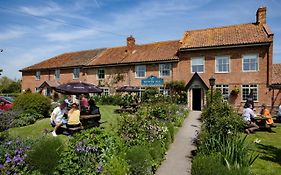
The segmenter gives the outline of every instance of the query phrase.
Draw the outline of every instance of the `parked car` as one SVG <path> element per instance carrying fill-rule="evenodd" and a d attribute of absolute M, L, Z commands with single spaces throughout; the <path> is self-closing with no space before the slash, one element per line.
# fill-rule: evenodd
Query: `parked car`
<path fill-rule="evenodd" d="M 13 101 L 12 103 L 13 99 L 12 98 L 4 97 L 5 96 L 0 96 L 0 109 L 2 112 L 5 111 L 10 111 L 8 110 L 12 109 L 13 105 Z"/>
<path fill-rule="evenodd" d="M 5 96 L 0 96 L 0 102 L 4 101 L 5 102 L 10 104 L 13 103 L 14 99 L 13 97 Z"/>

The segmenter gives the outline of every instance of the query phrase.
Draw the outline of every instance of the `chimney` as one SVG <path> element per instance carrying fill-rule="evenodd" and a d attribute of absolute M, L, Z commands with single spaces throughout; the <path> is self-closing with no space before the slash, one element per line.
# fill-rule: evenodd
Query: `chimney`
<path fill-rule="evenodd" d="M 260 7 L 259 7 L 256 13 L 256 23 L 259 24 L 266 24 L 266 7 L 262 6 Z"/>
<path fill-rule="evenodd" d="M 131 34 L 128 38 L 127 36 L 127 47 L 134 47 L 135 45 L 135 39 Z"/>

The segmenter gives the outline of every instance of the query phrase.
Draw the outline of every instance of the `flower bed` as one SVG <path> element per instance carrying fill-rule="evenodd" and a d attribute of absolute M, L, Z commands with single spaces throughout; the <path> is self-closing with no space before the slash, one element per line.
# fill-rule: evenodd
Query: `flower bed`
<path fill-rule="evenodd" d="M 175 128 L 180 126 L 187 115 L 187 110 L 175 104 L 169 103 L 167 100 L 163 101 L 161 95 L 150 103 L 142 104 L 136 113 L 132 114 L 123 114 L 118 118 L 116 126 L 111 129 L 95 128 L 85 130 L 77 134 L 66 143 L 61 143 L 60 138 L 46 137 L 40 138 L 32 142 L 27 141 L 28 145 L 21 156 L 22 159 L 19 160 L 25 162 L 17 166 L 14 171 L 9 171 L 14 167 L 9 161 L 14 159 L 15 154 L 9 154 L 10 158 L 6 163 L 7 156 L 9 152 L 14 153 L 16 149 L 11 148 L 9 150 L 5 144 L 10 140 L 6 138 L 0 144 L 3 147 L 0 159 L 0 164 L 1 173 L 7 174 L 8 172 L 19 174 L 44 174 L 48 171 L 49 174 L 109 174 L 119 175 L 130 174 L 153 174 L 163 159 L 165 153 L 173 139 Z M 18 161 L 16 156 L 15 160 Z"/>

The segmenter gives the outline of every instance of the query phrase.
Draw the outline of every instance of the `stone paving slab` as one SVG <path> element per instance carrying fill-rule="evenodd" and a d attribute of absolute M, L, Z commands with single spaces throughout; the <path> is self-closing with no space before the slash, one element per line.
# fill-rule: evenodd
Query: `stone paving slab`
<path fill-rule="evenodd" d="M 166 155 L 164 160 L 161 165 L 156 172 L 156 175 L 191 175 L 191 159 L 192 161 L 191 151 L 196 149 L 197 148 L 193 145 L 193 141 L 196 137 L 198 132 L 200 131 L 201 123 L 199 119 L 201 115 L 201 111 L 190 111 L 189 115 L 184 121 L 183 125 L 179 130 L 175 137 L 174 141 L 170 146 L 170 147 Z"/>

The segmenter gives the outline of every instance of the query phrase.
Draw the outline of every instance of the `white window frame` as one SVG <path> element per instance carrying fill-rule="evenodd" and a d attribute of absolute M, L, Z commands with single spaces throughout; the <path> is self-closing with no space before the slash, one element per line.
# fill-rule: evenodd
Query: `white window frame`
<path fill-rule="evenodd" d="M 167 95 L 171 94 L 170 93 L 170 89 L 168 88 L 163 87 L 159 87 L 159 90 L 160 94 Z"/>
<path fill-rule="evenodd" d="M 136 65 L 135 68 L 135 78 L 145 78 L 146 76 L 146 65 Z M 139 76 L 139 74 L 138 73 L 142 71 L 144 71 L 144 76 Z M 140 68 L 145 68 L 143 70 Z"/>
<path fill-rule="evenodd" d="M 60 69 L 55 69 L 54 78 L 55 80 L 59 80 L 60 78 Z"/>
<path fill-rule="evenodd" d="M 219 89 L 221 92 L 223 96 L 224 100 L 228 100 L 230 92 L 229 91 L 229 85 L 225 84 L 216 84 L 215 87 L 215 89 Z M 224 92 L 227 91 L 227 93 Z"/>
<path fill-rule="evenodd" d="M 242 71 L 245 72 L 255 72 L 259 71 L 259 54 L 243 54 L 242 57 Z M 256 65 L 257 63 L 256 68 L 257 69 L 253 70 L 252 69 L 250 70 L 245 70 L 244 65 L 245 59 L 252 59 L 248 57 L 256 57 Z"/>
<path fill-rule="evenodd" d="M 258 101 L 259 97 L 259 88 L 257 84 L 244 84 L 242 85 L 241 86 L 241 92 L 242 90 L 241 95 L 241 99 L 242 99 L 241 101 L 245 102 L 247 99 L 247 97 L 250 93 L 252 88 L 254 91 L 256 88 L 256 99 L 254 99 L 254 102 L 258 102 L 259 100 Z M 243 98 L 244 96 L 243 97 L 244 91 L 244 89 L 248 89 L 248 93 L 246 94 L 245 95 L 245 99 Z"/>
<path fill-rule="evenodd" d="M 35 80 L 40 80 L 41 78 L 41 71 L 36 71 L 35 76 Z"/>
<path fill-rule="evenodd" d="M 218 73 L 229 73 L 230 71 L 230 56 L 224 55 L 226 56 L 216 56 L 215 59 L 215 72 Z M 227 66 L 228 70 L 226 71 L 220 71 L 219 68 L 219 64 L 218 66 L 219 61 L 218 60 L 221 59 L 227 59 L 228 63 L 222 65 L 227 65 L 228 67 Z"/>
<path fill-rule="evenodd" d="M 74 68 L 73 71 L 73 79 L 79 79 L 80 77 L 80 68 Z M 75 76 L 75 72 L 76 74 L 78 71 L 78 77 Z"/>
<path fill-rule="evenodd" d="M 205 57 L 203 56 L 199 56 L 201 57 L 192 57 L 191 60 L 191 73 L 195 73 L 193 70 L 193 66 L 201 66 L 201 64 L 196 65 L 198 64 L 193 65 L 194 60 L 193 62 L 193 60 L 198 59 L 196 60 L 201 59 L 203 60 L 203 71 L 201 72 L 196 72 L 199 73 L 204 73 L 205 71 Z"/>
<path fill-rule="evenodd" d="M 104 80 L 105 78 L 105 73 L 105 69 L 101 68 L 99 70 L 98 68 L 96 74 L 97 80 Z M 100 78 L 100 74 L 101 76 L 100 71 L 103 70 L 103 75 L 104 77 L 102 78 Z"/>
<path fill-rule="evenodd" d="M 109 87 L 99 87 L 104 90 L 103 91 L 101 95 L 107 96 L 110 95 L 110 91 Z"/>
<path fill-rule="evenodd" d="M 171 66 L 172 68 L 171 63 L 165 63 L 163 64 L 159 64 L 159 77 L 166 77 L 171 76 Z M 168 71 L 169 72 L 168 75 L 163 75 L 164 70 L 165 71 Z M 166 69 L 165 66 L 166 66 L 169 65 L 169 69 Z"/>

